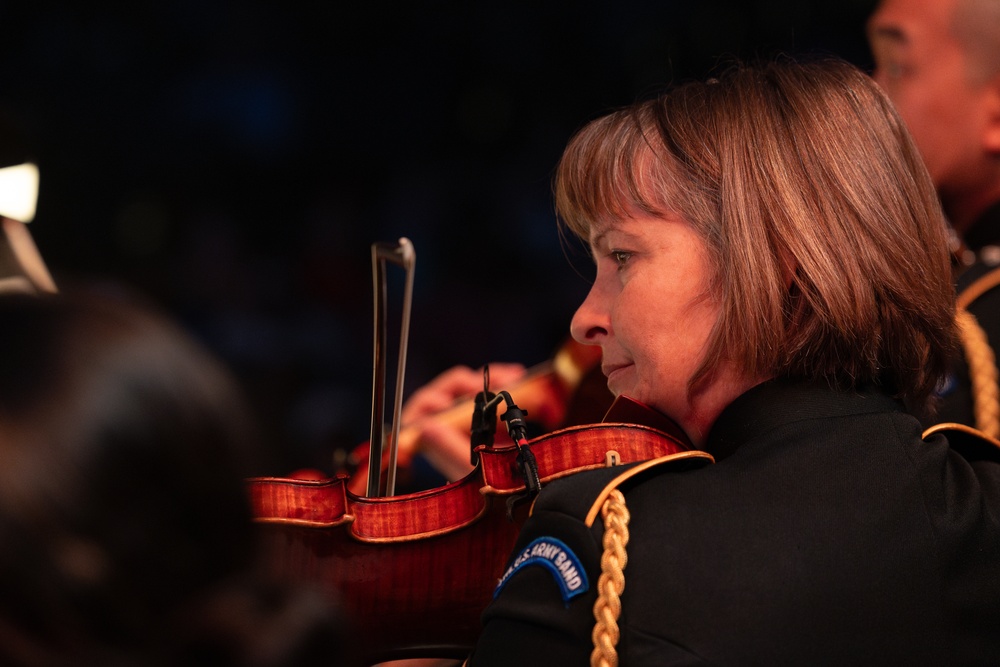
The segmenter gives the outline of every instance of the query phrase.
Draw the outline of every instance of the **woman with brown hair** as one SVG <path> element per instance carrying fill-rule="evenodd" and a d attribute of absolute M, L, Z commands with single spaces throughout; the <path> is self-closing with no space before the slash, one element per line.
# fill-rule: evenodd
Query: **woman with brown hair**
<path fill-rule="evenodd" d="M 733 67 L 707 83 L 689 83 L 588 124 L 567 146 L 556 176 L 557 209 L 567 227 L 589 243 L 597 269 L 595 282 L 571 323 L 576 340 L 602 347 L 604 372 L 613 394 L 629 396 L 672 418 L 715 463 L 684 471 L 664 465 L 584 472 L 550 483 L 540 493 L 491 604 L 471 665 L 584 664 L 716 664 L 966 664 L 1000 659 L 1000 458 L 991 444 L 961 451 L 941 433 L 923 439 L 917 415 L 933 409 L 930 399 L 955 347 L 954 309 L 946 231 L 933 186 L 900 119 L 871 79 L 845 62 L 781 62 Z"/>

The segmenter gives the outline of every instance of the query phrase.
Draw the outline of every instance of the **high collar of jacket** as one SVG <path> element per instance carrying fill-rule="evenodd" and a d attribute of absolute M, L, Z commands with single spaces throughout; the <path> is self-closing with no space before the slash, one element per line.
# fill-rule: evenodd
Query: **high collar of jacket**
<path fill-rule="evenodd" d="M 906 412 L 902 403 L 877 389 L 837 390 L 825 383 L 779 379 L 775 379 L 760 384 L 741 395 L 722 411 L 709 434 L 704 448 L 718 460 L 727 457 L 745 443 L 770 431 L 799 421 L 882 412 Z"/>

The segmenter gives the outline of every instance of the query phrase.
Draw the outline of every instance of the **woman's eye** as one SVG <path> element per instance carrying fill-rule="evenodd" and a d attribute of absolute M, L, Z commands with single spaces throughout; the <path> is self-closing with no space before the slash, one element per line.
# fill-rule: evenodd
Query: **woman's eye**
<path fill-rule="evenodd" d="M 616 263 L 619 269 L 623 268 L 631 257 L 631 253 L 627 251 L 613 250 L 610 254 L 612 258 Z"/>

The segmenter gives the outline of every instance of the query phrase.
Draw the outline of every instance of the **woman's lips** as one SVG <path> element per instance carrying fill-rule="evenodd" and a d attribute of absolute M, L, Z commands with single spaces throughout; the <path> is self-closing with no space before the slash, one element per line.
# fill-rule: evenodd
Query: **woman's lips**
<path fill-rule="evenodd" d="M 606 376 L 609 387 L 610 387 L 613 380 L 616 376 L 618 376 L 625 370 L 632 367 L 632 363 L 615 363 L 611 364 L 602 364 L 602 373 Z"/>

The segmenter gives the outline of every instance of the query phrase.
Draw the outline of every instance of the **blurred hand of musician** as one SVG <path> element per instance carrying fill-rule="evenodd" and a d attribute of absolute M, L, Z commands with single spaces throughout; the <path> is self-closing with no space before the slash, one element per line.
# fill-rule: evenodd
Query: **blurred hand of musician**
<path fill-rule="evenodd" d="M 431 465 L 450 481 L 459 479 L 473 470 L 470 461 L 470 428 L 472 416 L 471 409 L 463 412 L 458 419 L 439 419 L 434 417 L 443 414 L 462 399 L 468 399 L 484 389 L 483 368 L 476 369 L 466 366 L 455 366 L 443 372 L 411 395 L 402 407 L 401 422 L 408 429 L 415 429 L 421 452 Z M 496 391 L 503 389 L 522 379 L 527 371 L 524 365 L 516 363 L 490 363 L 489 368 L 489 381 L 491 390 Z M 507 437 L 504 429 L 499 429 L 496 440 L 501 441 Z"/>

